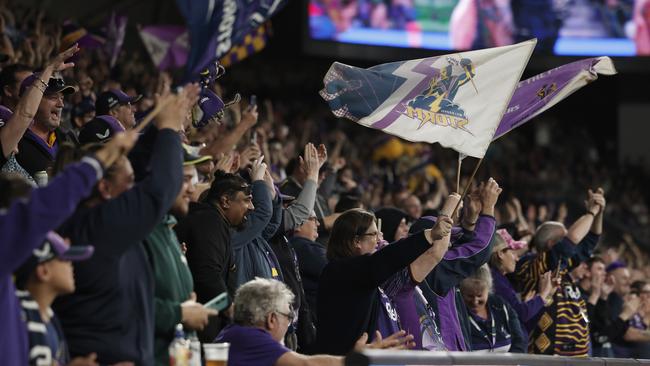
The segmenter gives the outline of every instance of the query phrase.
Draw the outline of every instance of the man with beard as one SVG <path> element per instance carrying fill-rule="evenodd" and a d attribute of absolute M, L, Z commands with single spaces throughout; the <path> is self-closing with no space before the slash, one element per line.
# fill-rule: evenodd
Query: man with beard
<path fill-rule="evenodd" d="M 252 201 L 251 187 L 239 175 L 217 171 L 213 182 L 203 202 L 190 204 L 189 214 L 174 227 L 179 240 L 187 246 L 187 261 L 194 280 L 194 286 L 198 303 L 206 303 L 223 292 L 227 292 L 230 300 L 234 298 L 237 269 L 235 265 L 231 243 L 232 231 L 236 228 L 241 228 L 246 220 L 246 216 L 254 209 Z M 226 314 L 222 313 L 217 317 L 213 317 L 205 328 L 199 334 L 200 342 L 212 342 L 217 335 L 227 324 L 229 320 Z"/>
<path fill-rule="evenodd" d="M 187 331 L 202 330 L 208 322 L 208 318 L 217 314 L 216 310 L 206 308 L 200 303 L 196 302 L 196 295 L 193 291 L 193 278 L 177 238 L 172 229 L 177 222 L 176 218 L 184 217 L 188 212 L 191 197 L 195 190 L 195 181 L 197 176 L 196 165 L 206 160 L 211 160 L 211 156 L 197 156 L 190 153 L 187 145 L 184 145 L 183 184 L 169 212 L 145 240 L 145 245 L 147 253 L 153 268 L 155 283 L 155 321 L 154 352 L 156 365 L 170 365 L 168 347 L 174 338 L 176 325 L 181 322 Z"/>
<path fill-rule="evenodd" d="M 18 144 L 18 153 L 16 157 L 19 164 L 33 177 L 37 171 L 46 171 L 52 166 L 60 144 L 65 141 L 65 136 L 59 128 L 61 121 L 61 115 L 64 104 L 64 96 L 76 92 L 76 88 L 65 84 L 63 79 L 56 77 L 51 77 L 47 83 L 39 78 L 39 74 L 32 74 L 21 83 L 20 95 L 24 94 L 28 87 L 35 85 L 40 85 L 46 89 L 36 112 L 33 123 Z"/>

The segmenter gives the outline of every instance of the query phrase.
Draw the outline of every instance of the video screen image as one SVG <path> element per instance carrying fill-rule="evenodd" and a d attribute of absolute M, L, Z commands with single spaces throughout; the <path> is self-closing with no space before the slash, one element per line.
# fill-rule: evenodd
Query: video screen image
<path fill-rule="evenodd" d="M 310 35 L 312 39 L 358 44 L 443 50 L 461 50 L 476 49 L 506 45 L 534 38 L 538 39 L 537 52 L 558 55 L 585 56 L 625 56 L 650 55 L 650 0 L 310 0 L 308 10 Z"/>

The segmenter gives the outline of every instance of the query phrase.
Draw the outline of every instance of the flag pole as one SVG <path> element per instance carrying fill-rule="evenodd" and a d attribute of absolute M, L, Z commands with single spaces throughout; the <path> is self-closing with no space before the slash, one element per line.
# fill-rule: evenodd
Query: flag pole
<path fill-rule="evenodd" d="M 460 193 L 460 185 L 461 167 L 462 161 L 461 157 L 461 153 L 458 153 L 457 173 L 456 182 L 456 192 L 459 193 Z"/>
<path fill-rule="evenodd" d="M 472 173 L 465 186 L 461 195 L 461 197 L 453 211 L 450 216 L 452 219 L 455 215 L 470 186 L 481 164 L 483 160 L 483 158 L 481 158 L 477 163 Z"/>
<path fill-rule="evenodd" d="M 142 131 L 153 119 L 155 117 L 160 113 L 165 106 L 171 102 L 171 98 L 164 98 L 158 103 L 152 111 L 145 116 L 145 117 L 134 129 L 137 133 L 142 132 Z"/>

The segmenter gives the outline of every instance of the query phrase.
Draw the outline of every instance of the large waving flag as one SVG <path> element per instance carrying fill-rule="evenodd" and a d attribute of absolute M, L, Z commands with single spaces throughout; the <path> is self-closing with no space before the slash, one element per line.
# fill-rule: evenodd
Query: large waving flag
<path fill-rule="evenodd" d="M 177 0 L 178 7 L 186 20 L 190 36 L 191 44 L 187 66 L 188 78 L 195 77 L 208 64 L 223 57 L 234 46 L 243 44 L 245 37 L 258 28 L 282 7 L 286 4 L 288 0 Z"/>
<path fill-rule="evenodd" d="M 608 56 L 581 60 L 555 68 L 520 82 L 513 96 L 493 139 L 497 139 L 515 128 L 520 126 L 553 106 L 579 89 L 598 78 L 598 74 L 612 75 L 617 73 L 612 61 Z"/>
<path fill-rule="evenodd" d="M 514 45 L 380 65 L 367 69 L 358 68 L 338 63 L 333 63 L 324 79 L 325 86 L 320 92 L 336 116 L 350 119 L 362 125 L 404 138 L 409 141 L 433 143 L 437 142 L 446 147 L 452 148 L 462 154 L 479 158 L 484 156 L 535 46 L 536 39 Z"/>

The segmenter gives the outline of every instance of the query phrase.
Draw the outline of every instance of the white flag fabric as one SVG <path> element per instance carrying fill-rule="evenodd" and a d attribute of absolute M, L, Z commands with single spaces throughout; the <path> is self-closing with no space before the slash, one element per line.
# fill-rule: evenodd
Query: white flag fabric
<path fill-rule="evenodd" d="M 332 64 L 324 79 L 324 87 L 320 92 L 336 116 L 347 118 L 367 127 L 374 128 L 410 141 L 432 143 L 437 142 L 462 154 L 479 158 L 483 157 L 499 124 L 536 44 L 536 39 L 514 45 L 452 54 L 429 58 L 384 64 L 364 69 L 337 63 Z"/>

